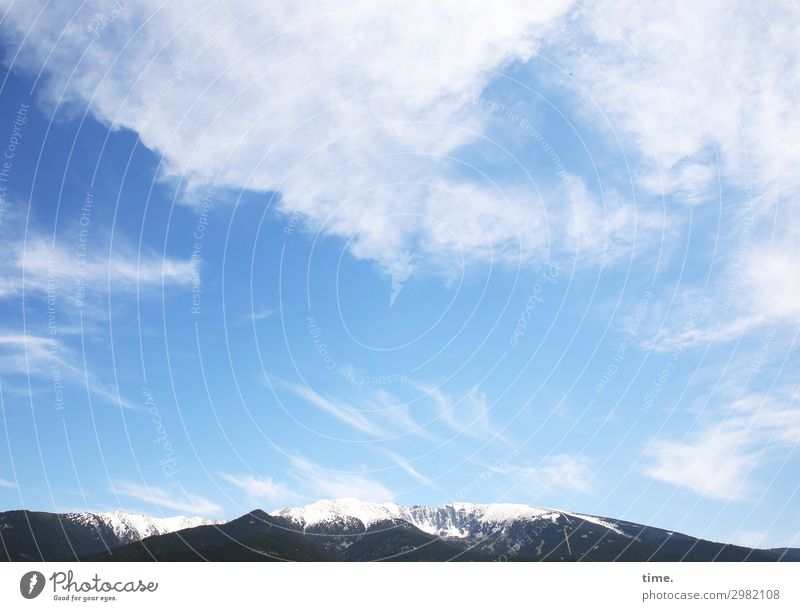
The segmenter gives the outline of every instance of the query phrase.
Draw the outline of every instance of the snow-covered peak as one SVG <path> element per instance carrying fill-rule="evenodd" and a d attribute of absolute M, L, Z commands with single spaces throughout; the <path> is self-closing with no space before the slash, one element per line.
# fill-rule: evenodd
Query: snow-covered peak
<path fill-rule="evenodd" d="M 282 509 L 275 511 L 271 515 L 287 518 L 305 527 L 315 526 L 321 524 L 354 519 L 360 522 L 366 527 L 378 522 L 387 520 L 406 519 L 405 508 L 395 503 L 387 503 L 383 504 L 364 502 L 350 498 L 341 499 L 325 499 L 306 505 Z"/>
<path fill-rule="evenodd" d="M 420 529 L 430 534 L 449 537 L 468 537 L 481 536 L 512 523 L 520 520 L 554 519 L 560 514 L 552 510 L 529 505 L 496 503 L 492 504 L 452 503 L 441 507 L 413 506 L 408 509 L 411 516 L 410 522 Z"/>
<path fill-rule="evenodd" d="M 499 503 L 489 504 L 453 503 L 438 507 L 416 505 L 408 507 L 392 503 L 371 503 L 348 498 L 320 500 L 311 504 L 273 511 L 271 515 L 290 519 L 304 529 L 324 524 L 359 522 L 366 528 L 383 521 L 405 521 L 430 534 L 448 537 L 480 537 L 519 521 L 548 521 L 554 523 L 563 518 L 589 521 L 619 533 L 617 525 L 610 521 L 599 518 L 528 505 Z"/>
<path fill-rule="evenodd" d="M 217 523 L 201 517 L 189 517 L 181 515 L 172 517 L 158 518 L 142 514 L 117 510 L 110 512 L 88 513 L 90 512 L 70 513 L 66 514 L 67 519 L 83 525 L 91 525 L 97 527 L 104 526 L 112 530 L 122 543 L 126 543 L 140 540 L 150 536 L 165 534 L 188 528 Z"/>
<path fill-rule="evenodd" d="M 504 503 L 483 504 L 461 503 L 453 503 L 452 506 L 455 510 L 473 516 L 481 521 L 497 523 L 500 522 L 508 522 L 521 519 L 529 519 L 536 518 L 554 513 L 554 510 L 529 505 Z"/>

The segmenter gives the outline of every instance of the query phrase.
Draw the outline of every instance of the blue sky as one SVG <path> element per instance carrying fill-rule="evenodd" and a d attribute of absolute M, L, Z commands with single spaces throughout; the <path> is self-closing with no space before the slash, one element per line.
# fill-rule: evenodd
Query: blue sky
<path fill-rule="evenodd" d="M 480 3 L 353 3 L 351 10 L 233 5 L 84 4 L 79 10 L 4 2 L 0 208 L 0 380 L 2 395 L 1 506 L 57 511 L 123 508 L 161 515 L 185 513 L 227 517 L 330 497 L 432 504 L 456 501 L 529 503 L 627 519 L 719 540 L 755 545 L 797 544 L 800 421 L 796 347 L 800 307 L 797 147 L 800 49 L 791 31 L 799 16 L 782 3 L 730 10 L 723 4 L 673 6 L 644 15 L 623 3 L 484 6 Z"/>

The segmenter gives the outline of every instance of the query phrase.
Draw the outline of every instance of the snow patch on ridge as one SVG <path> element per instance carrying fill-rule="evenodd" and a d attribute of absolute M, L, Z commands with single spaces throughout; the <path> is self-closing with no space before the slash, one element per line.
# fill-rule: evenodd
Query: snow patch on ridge
<path fill-rule="evenodd" d="M 605 519 L 593 516 L 575 513 L 565 513 L 565 515 L 574 517 L 603 527 L 613 531 L 621 535 L 625 535 L 625 533 L 619 529 L 619 526 L 615 523 Z"/>

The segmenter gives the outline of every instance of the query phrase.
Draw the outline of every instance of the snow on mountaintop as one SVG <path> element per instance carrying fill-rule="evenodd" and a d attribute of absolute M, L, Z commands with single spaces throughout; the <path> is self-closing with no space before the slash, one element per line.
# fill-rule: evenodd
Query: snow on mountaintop
<path fill-rule="evenodd" d="M 534 506 L 519 504 L 502 503 L 484 504 L 460 503 L 453 503 L 452 506 L 456 511 L 462 511 L 466 514 L 473 515 L 478 519 L 485 522 L 506 522 L 521 519 L 527 519 L 536 518 L 556 513 L 553 510 Z"/>
<path fill-rule="evenodd" d="M 493 528 L 505 526 L 517 521 L 547 520 L 555 523 L 560 516 L 591 522 L 622 534 L 617 525 L 610 521 L 591 516 L 520 504 L 495 503 L 491 504 L 454 503 L 440 507 L 416 506 L 407 507 L 392 503 L 370 503 L 349 498 L 322 500 L 307 505 L 281 509 L 270 513 L 274 516 L 287 518 L 306 528 L 322 524 L 330 524 L 342 521 L 357 520 L 367 527 L 379 522 L 402 520 L 430 534 L 449 537 L 461 537 L 480 536 Z"/>
<path fill-rule="evenodd" d="M 288 518 L 307 527 L 323 523 L 327 523 L 353 518 L 361 522 L 366 526 L 385 520 L 405 519 L 404 508 L 394 503 L 381 504 L 364 502 L 350 498 L 341 499 L 325 499 L 306 505 L 281 509 L 271 513 L 271 515 Z"/>
<path fill-rule="evenodd" d="M 118 538 L 125 543 L 137 541 L 153 535 L 166 534 L 187 528 L 217 523 L 213 521 L 199 517 L 187 517 L 182 515 L 163 518 L 157 518 L 143 514 L 132 513 L 120 510 L 109 512 L 101 512 L 95 513 L 83 512 L 66 514 L 66 518 L 80 524 L 98 526 L 103 525 L 111 529 Z"/>

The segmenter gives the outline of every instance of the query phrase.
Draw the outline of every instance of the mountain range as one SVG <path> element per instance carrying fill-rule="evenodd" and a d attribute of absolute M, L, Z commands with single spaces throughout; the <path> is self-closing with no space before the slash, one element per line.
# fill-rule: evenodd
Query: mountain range
<path fill-rule="evenodd" d="M 123 512 L 55 514 L 20 510 L 0 513 L 0 560 L 23 561 L 42 560 L 145 561 L 587 561 L 800 561 L 799 548 L 757 549 L 717 543 L 666 530 L 618 520 L 526 505 L 453 503 L 439 507 L 368 503 L 350 499 L 335 499 L 274 511 L 255 510 L 229 522 L 216 522 L 196 517 L 155 518 Z"/>
<path fill-rule="evenodd" d="M 0 512 L 0 561 L 50 561 L 73 560 L 113 549 L 151 537 L 215 523 L 204 518 L 179 516 L 166 518 L 156 518 L 142 514 L 119 511 L 95 513 L 85 512 L 74 512 L 61 514 L 20 510 Z"/>

